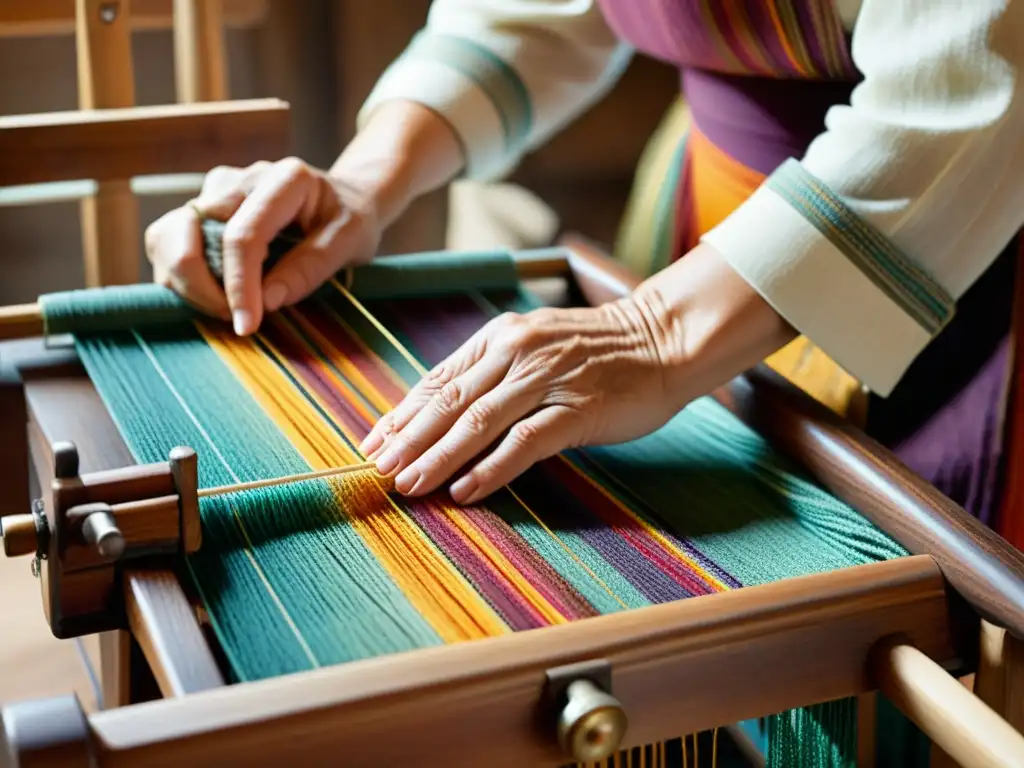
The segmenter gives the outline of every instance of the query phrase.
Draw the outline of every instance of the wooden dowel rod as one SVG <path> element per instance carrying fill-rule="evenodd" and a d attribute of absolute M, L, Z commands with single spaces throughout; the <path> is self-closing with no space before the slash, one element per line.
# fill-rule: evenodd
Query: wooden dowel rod
<path fill-rule="evenodd" d="M 44 335 L 45 330 L 41 308 L 38 303 L 7 306 L 0 306 L 0 340 L 6 340 L 37 337 Z"/>
<path fill-rule="evenodd" d="M 203 489 L 198 490 L 198 497 L 203 498 L 306 481 L 362 472 L 373 472 L 379 481 L 389 483 L 393 481 L 376 473 L 376 466 L 374 462 L 366 462 L 359 464 L 336 467 L 300 474 Z"/>
<path fill-rule="evenodd" d="M 893 640 L 886 640 L 874 649 L 870 661 L 875 682 L 884 694 L 926 733 L 932 741 L 961 766 L 968 768 L 1004 768 L 1024 766 L 1024 737 L 939 665 L 915 647 Z"/>

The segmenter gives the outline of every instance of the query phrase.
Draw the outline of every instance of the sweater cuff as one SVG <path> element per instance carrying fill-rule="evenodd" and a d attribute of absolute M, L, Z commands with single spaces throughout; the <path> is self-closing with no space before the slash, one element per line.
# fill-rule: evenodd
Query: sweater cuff
<path fill-rule="evenodd" d="M 788 322 L 877 395 L 888 396 L 915 358 L 952 318 L 956 306 L 952 297 L 881 232 L 856 214 L 839 197 L 794 159 L 783 164 L 739 209 L 701 239 L 721 253 L 728 263 Z"/>
<path fill-rule="evenodd" d="M 514 69 L 490 50 L 469 39 L 450 35 L 421 32 L 398 59 L 385 71 L 359 112 L 356 125 L 361 128 L 376 108 L 385 102 L 399 100 L 416 102 L 434 111 L 447 121 L 458 136 L 465 154 L 467 178 L 488 181 L 498 179 L 512 169 L 524 150 L 533 126 L 532 104 L 527 89 Z"/>

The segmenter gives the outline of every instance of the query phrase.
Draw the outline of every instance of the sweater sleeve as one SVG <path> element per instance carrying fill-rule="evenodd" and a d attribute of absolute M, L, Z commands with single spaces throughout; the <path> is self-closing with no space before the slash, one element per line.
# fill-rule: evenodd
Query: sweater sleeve
<path fill-rule="evenodd" d="M 385 71 L 360 111 L 358 123 L 363 124 L 375 108 L 387 100 L 410 100 L 428 107 L 447 120 L 460 139 L 466 156 L 466 177 L 481 180 L 495 180 L 509 173 L 525 154 L 549 138 L 596 101 L 616 82 L 633 52 L 619 42 L 607 26 L 595 0 L 433 0 L 426 24 L 399 58 Z"/>
<path fill-rule="evenodd" d="M 835 106 L 827 115 L 825 129 L 802 158 L 787 161 L 737 211 L 704 237 L 783 317 L 878 395 L 888 396 L 912 362 L 952 317 L 957 300 L 993 262 L 1024 223 L 1024 103 L 1020 70 L 1024 62 L 1024 3 L 1020 0 L 864 0 L 854 29 L 852 56 L 864 77 L 847 105 Z"/>

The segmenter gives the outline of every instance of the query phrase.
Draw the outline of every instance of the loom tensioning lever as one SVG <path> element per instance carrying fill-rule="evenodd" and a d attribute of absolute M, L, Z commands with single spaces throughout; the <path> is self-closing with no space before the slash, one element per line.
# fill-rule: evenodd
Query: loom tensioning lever
<path fill-rule="evenodd" d="M 607 661 L 599 660 L 573 664 L 548 670 L 546 695 L 548 707 L 558 714 L 556 729 L 558 741 L 564 752 L 578 762 L 586 764 L 607 760 L 618 751 L 625 735 L 628 722 L 623 706 L 611 693 L 611 666 Z"/>

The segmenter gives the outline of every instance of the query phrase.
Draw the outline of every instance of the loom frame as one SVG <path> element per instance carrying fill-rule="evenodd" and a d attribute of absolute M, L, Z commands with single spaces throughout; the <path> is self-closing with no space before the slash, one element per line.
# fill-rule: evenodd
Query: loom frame
<path fill-rule="evenodd" d="M 415 745 L 457 766 L 459 753 L 443 751 L 456 732 L 472 732 L 474 756 L 486 745 L 499 745 L 503 759 L 554 765 L 566 761 L 534 719 L 544 668 L 595 658 L 611 661 L 616 694 L 623 697 L 635 723 L 629 746 L 787 708 L 879 689 L 913 711 L 915 688 L 893 670 L 900 653 L 915 652 L 939 682 L 956 682 L 935 663 L 959 674 L 977 671 L 977 694 L 959 703 L 973 723 L 966 729 L 926 711 L 925 728 L 942 747 L 971 765 L 970 729 L 1010 725 L 1019 731 L 1024 681 L 1020 638 L 1024 636 L 1024 557 L 903 467 L 892 455 L 767 370 L 755 370 L 713 394 L 715 398 L 829 489 L 888 531 L 913 553 L 911 557 L 629 612 L 501 638 L 385 657 L 256 683 L 225 686 L 215 643 L 197 619 L 195 605 L 172 567 L 158 561 L 124 568 L 121 576 L 126 628 L 101 636 L 101 662 L 105 703 L 113 710 L 75 718 L 71 701 L 51 703 L 46 715 L 80 724 L 98 765 L 156 765 L 192 756 L 235 755 L 260 732 L 257 765 L 295 757 L 298 741 L 311 761 L 343 749 L 355 759 L 381 761 L 381 738 L 390 743 L 394 760 L 408 759 L 407 744 L 386 737 L 399 723 L 446 738 Z M 6 358 L 21 386 L 0 388 L 12 403 L 20 390 L 30 456 L 13 465 L 32 465 L 45 488 L 52 472 L 54 443 L 70 439 L 78 446 L 84 471 L 129 466 L 133 459 L 71 349 L 44 349 L 38 340 L 0 344 L 0 359 Z M 578 291 L 589 304 L 616 298 L 634 284 L 633 277 L 575 238 L 569 262 Z M 755 693 L 697 697 L 699 708 L 657 693 L 666 676 L 711 695 L 722 674 L 744 662 L 760 670 L 762 684 Z M 17 425 L 3 422 L 0 446 L 18 442 Z M 780 653 L 797 640 L 805 650 L 796 662 Z M 158 695 L 163 702 L 138 703 Z M 442 722 L 438 712 L 454 713 Z"/>

